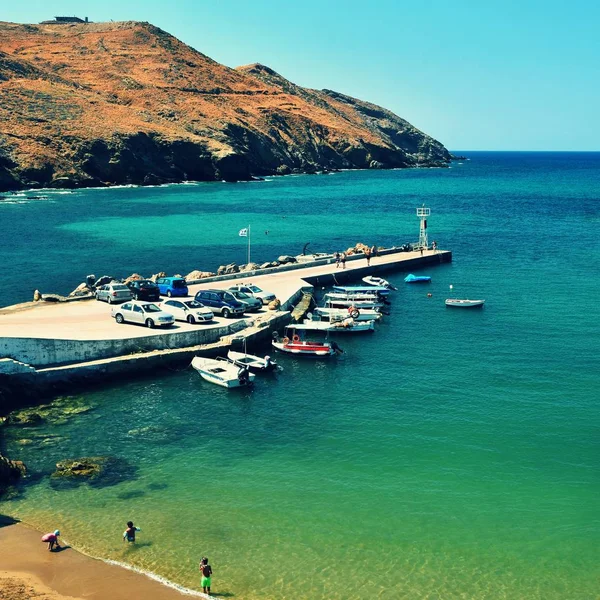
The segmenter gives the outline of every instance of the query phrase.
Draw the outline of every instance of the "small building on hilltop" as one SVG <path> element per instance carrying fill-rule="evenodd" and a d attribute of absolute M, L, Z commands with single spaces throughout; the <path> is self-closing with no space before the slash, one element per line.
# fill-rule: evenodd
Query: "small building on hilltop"
<path fill-rule="evenodd" d="M 41 24 L 69 24 L 84 23 L 88 23 L 88 16 L 83 19 L 73 16 L 74 17 L 60 16 L 55 16 L 54 20 L 50 20 L 42 21 Z"/>

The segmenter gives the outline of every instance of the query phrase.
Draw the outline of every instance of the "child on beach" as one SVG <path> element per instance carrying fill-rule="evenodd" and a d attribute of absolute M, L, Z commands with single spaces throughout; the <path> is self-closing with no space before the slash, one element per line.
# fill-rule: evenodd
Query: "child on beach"
<path fill-rule="evenodd" d="M 48 551 L 52 552 L 54 547 L 60 549 L 61 547 L 58 542 L 58 538 L 60 535 L 60 531 L 56 529 L 53 533 L 49 533 L 42 536 L 41 541 L 48 544 Z"/>
<path fill-rule="evenodd" d="M 213 572 L 211 567 L 208 562 L 208 558 L 203 557 L 199 566 L 199 569 L 201 573 L 201 584 L 204 593 L 210 595 L 211 577 Z"/>
<path fill-rule="evenodd" d="M 132 521 L 128 521 L 127 524 L 127 528 L 123 534 L 123 542 L 135 543 L 135 538 L 136 532 L 141 531 L 141 528 L 135 527 Z"/>

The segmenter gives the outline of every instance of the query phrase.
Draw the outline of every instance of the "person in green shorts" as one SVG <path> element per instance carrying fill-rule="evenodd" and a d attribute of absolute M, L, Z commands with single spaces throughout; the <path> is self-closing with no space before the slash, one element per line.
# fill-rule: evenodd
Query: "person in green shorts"
<path fill-rule="evenodd" d="M 211 581 L 211 577 L 213 572 L 211 567 L 208 562 L 208 558 L 203 557 L 200 564 L 199 568 L 201 573 L 201 584 L 204 593 L 210 594 Z"/>

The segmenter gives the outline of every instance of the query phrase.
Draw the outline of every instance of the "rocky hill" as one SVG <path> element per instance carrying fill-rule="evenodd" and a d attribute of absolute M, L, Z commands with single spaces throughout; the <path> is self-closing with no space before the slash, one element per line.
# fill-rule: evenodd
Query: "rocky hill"
<path fill-rule="evenodd" d="M 445 147 L 387 109 L 328 90 L 313 90 L 297 86 L 259 63 L 232 69 L 218 63 L 151 24 L 138 22 L 55 25 L 26 25 L 0 22 L 0 191 L 34 186 L 77 187 L 125 184 L 150 184 L 191 180 L 246 180 L 256 176 L 346 168 L 392 168 L 418 166 L 446 166 L 451 157 Z"/>

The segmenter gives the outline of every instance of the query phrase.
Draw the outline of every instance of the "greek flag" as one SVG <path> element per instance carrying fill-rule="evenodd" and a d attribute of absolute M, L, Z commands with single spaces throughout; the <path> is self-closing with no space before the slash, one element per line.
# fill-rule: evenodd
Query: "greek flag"
<path fill-rule="evenodd" d="M 239 231 L 239 236 L 242 237 L 247 237 L 248 235 L 248 229 L 246 228 L 244 228 Z"/>

